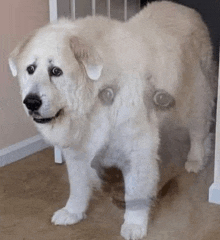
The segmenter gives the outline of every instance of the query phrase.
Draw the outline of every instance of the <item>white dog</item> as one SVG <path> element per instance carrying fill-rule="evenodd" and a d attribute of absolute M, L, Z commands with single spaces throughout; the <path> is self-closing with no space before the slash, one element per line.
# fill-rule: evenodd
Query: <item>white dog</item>
<path fill-rule="evenodd" d="M 156 2 L 149 5 L 136 16 L 126 23 L 115 21 L 102 17 L 89 17 L 75 21 L 61 20 L 57 23 L 47 25 L 26 38 L 12 53 L 9 60 L 10 67 L 13 75 L 18 77 L 20 84 L 23 102 L 27 112 L 33 119 L 37 127 L 47 141 L 54 145 L 61 147 L 66 161 L 70 184 L 70 195 L 65 207 L 57 211 L 52 218 L 52 222 L 57 225 L 75 224 L 84 218 L 90 197 L 92 186 L 98 186 L 100 182 L 97 173 L 100 168 L 114 166 L 120 168 L 123 174 L 125 185 L 125 195 L 126 209 L 120 234 L 127 240 L 141 239 L 146 235 L 151 198 L 156 197 L 159 178 L 158 156 L 159 136 L 159 127 L 166 121 L 171 121 L 188 129 L 191 142 L 191 147 L 185 167 L 189 171 L 198 172 L 204 165 L 204 143 L 209 131 L 209 125 L 215 94 L 212 67 L 212 49 L 207 29 L 200 16 L 193 10 L 180 5 L 169 2 Z"/>

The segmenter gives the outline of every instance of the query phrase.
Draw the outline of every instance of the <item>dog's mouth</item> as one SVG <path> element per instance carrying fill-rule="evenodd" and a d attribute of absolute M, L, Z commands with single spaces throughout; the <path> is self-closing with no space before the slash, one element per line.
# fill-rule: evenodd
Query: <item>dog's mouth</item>
<path fill-rule="evenodd" d="M 33 120 L 37 123 L 43 124 L 51 122 L 51 121 L 56 119 L 57 118 L 61 115 L 62 112 L 63 114 L 63 109 L 60 109 L 56 114 L 55 116 L 48 118 L 33 117 Z"/>

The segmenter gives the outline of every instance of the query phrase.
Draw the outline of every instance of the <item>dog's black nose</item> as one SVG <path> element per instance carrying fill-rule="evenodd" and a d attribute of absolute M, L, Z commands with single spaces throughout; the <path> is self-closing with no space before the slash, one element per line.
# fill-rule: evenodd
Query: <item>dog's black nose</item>
<path fill-rule="evenodd" d="M 28 110 L 35 111 L 39 109 L 42 104 L 42 102 L 40 98 L 37 94 L 28 94 L 24 100 L 23 102 L 26 106 Z"/>

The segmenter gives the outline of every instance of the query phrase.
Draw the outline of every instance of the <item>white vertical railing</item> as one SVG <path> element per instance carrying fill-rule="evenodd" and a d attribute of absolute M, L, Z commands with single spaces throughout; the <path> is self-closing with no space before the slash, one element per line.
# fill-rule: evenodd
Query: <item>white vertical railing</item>
<path fill-rule="evenodd" d="M 96 0 L 92 0 L 92 15 L 94 16 L 96 13 Z"/>
<path fill-rule="evenodd" d="M 214 173 L 214 183 L 210 186 L 209 191 L 209 202 L 213 203 L 220 204 L 220 55 L 219 58 L 219 67 L 218 86 L 217 107 L 216 127 L 215 144 L 215 154 Z"/>
<path fill-rule="evenodd" d="M 126 22 L 127 18 L 127 0 L 124 0 L 124 19 Z"/>
<path fill-rule="evenodd" d="M 49 4 L 50 16 L 50 22 L 58 21 L 57 20 L 58 16 L 57 1 L 58 0 L 49 0 Z"/>
<path fill-rule="evenodd" d="M 54 148 L 54 159 L 55 163 L 61 164 L 62 162 L 63 164 L 63 158 L 61 149 L 56 146 Z"/>
<path fill-rule="evenodd" d="M 71 13 L 71 17 L 74 21 L 76 18 L 76 4 L 75 0 L 70 0 L 70 7 Z"/>
<path fill-rule="evenodd" d="M 57 19 L 57 0 L 50 0 L 50 9 L 54 9 L 54 11 L 50 11 L 50 14 L 53 15 L 55 15 L 51 17 Z M 71 17 L 74 21 L 76 18 L 76 0 L 70 0 L 71 16 Z M 128 18 L 128 13 L 127 0 L 124 0 L 124 20 L 126 21 Z M 111 0 L 106 0 L 107 2 L 107 15 L 110 19 L 111 17 Z M 96 15 L 96 0 L 91 0 L 92 8 L 92 14 L 93 16 Z"/>
<path fill-rule="evenodd" d="M 50 22 L 54 22 L 57 21 L 58 17 L 58 11 L 57 4 L 57 0 L 49 0 L 49 4 L 50 16 Z M 59 148 L 55 146 L 54 149 L 54 159 L 56 163 L 62 163 L 63 161 L 62 157 L 62 153 L 60 149 Z"/>
<path fill-rule="evenodd" d="M 111 8 L 111 5 L 110 0 L 107 0 L 107 15 L 110 19 L 111 17 L 111 10 L 110 12 Z"/>

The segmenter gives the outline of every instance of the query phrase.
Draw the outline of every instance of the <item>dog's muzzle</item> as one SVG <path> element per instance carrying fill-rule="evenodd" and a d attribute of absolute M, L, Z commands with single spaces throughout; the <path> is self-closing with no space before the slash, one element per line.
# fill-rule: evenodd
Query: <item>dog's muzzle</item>
<path fill-rule="evenodd" d="M 42 102 L 40 98 L 37 94 L 28 94 L 24 100 L 23 102 L 26 106 L 29 111 L 33 112 L 39 110 L 40 106 L 41 108 Z"/>
<path fill-rule="evenodd" d="M 56 114 L 54 117 L 46 118 L 37 117 L 33 117 L 33 119 L 36 123 L 45 124 L 43 123 L 48 123 L 57 118 L 62 114 L 60 113 L 64 110 L 60 109 Z"/>
<path fill-rule="evenodd" d="M 29 113 L 33 118 L 33 119 L 36 123 L 45 124 L 43 123 L 48 123 L 55 119 L 56 118 L 61 114 L 62 110 L 62 109 L 59 110 L 55 115 L 55 116 L 47 118 L 42 118 L 38 111 L 40 108 L 42 104 L 42 102 L 40 98 L 37 94 L 28 94 L 25 98 L 23 102 L 29 111 Z"/>

